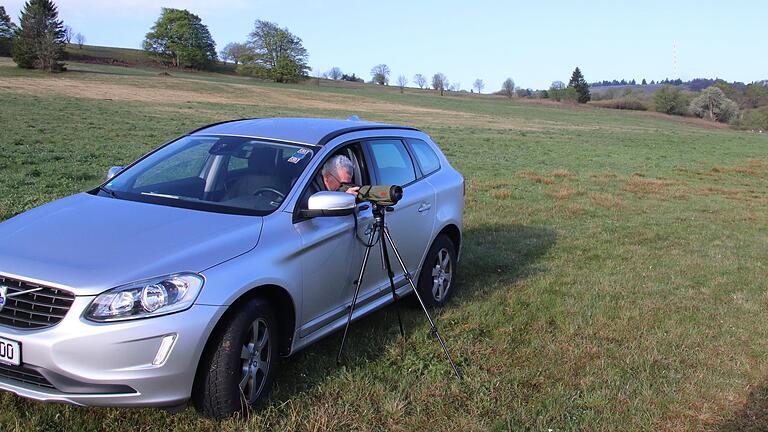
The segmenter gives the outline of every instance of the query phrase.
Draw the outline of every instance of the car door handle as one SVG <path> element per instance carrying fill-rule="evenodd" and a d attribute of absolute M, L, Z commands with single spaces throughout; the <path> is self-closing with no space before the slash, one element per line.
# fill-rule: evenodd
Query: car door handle
<path fill-rule="evenodd" d="M 423 202 L 418 209 L 418 212 L 425 212 L 431 209 L 431 204 L 428 202 Z"/>

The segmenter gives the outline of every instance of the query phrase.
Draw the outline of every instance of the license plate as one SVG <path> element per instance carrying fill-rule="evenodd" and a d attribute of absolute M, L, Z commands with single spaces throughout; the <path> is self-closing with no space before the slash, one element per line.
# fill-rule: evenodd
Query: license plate
<path fill-rule="evenodd" d="M 21 363 L 21 346 L 19 342 L 14 341 L 2 338 L 0 338 L 0 362 L 14 365 L 19 366 Z"/>

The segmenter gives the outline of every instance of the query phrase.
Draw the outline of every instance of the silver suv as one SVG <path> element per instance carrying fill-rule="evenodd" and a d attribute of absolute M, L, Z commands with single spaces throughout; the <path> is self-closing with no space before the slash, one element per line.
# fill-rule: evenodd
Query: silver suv
<path fill-rule="evenodd" d="M 371 206 L 345 192 L 326 192 L 320 170 L 331 156 L 346 155 L 353 164 L 353 184 L 401 185 L 405 194 L 386 219 L 393 237 L 424 301 L 431 306 L 443 305 L 450 295 L 462 236 L 464 181 L 427 134 L 413 128 L 355 121 L 287 118 L 230 121 L 201 128 L 158 148 L 127 167 L 112 167 L 105 183 L 93 190 L 64 198 L 25 212 L 0 224 L 0 388 L 31 399 L 97 406 L 182 406 L 191 398 L 205 416 L 226 417 L 255 405 L 269 393 L 280 356 L 288 356 L 344 326 L 365 247 L 360 240 L 370 232 L 373 219 Z M 380 264 L 367 268 L 353 318 L 357 319 L 393 301 L 388 276 Z M 407 294 L 411 289 L 402 273 L 394 279 L 399 295 Z M 373 247 L 370 262 L 380 263 L 381 250 Z"/>

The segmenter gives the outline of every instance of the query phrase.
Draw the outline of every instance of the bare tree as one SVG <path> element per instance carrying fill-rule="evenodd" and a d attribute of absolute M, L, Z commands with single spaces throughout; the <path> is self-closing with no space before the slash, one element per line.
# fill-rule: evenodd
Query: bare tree
<path fill-rule="evenodd" d="M 236 66 L 241 63 L 243 63 L 246 57 L 252 56 L 252 52 L 245 43 L 229 43 L 221 50 L 220 54 L 220 58 L 226 62 L 233 62 Z"/>
<path fill-rule="evenodd" d="M 320 87 L 320 79 L 324 77 L 322 72 L 318 71 L 315 71 L 313 74 L 316 86 Z"/>
<path fill-rule="evenodd" d="M 389 85 L 390 68 L 385 64 L 381 64 L 374 66 L 371 70 L 372 79 L 373 83 L 381 85 Z"/>
<path fill-rule="evenodd" d="M 403 93 L 405 88 L 408 83 L 408 79 L 405 77 L 407 76 L 400 74 L 397 80 L 397 83 L 400 89 L 400 93 Z"/>
<path fill-rule="evenodd" d="M 327 73 L 328 77 L 334 80 L 340 80 L 343 74 L 340 68 L 338 67 L 333 67 Z"/>
<path fill-rule="evenodd" d="M 77 33 L 74 38 L 76 43 L 77 43 L 79 49 L 82 49 L 84 44 L 86 43 L 86 38 L 83 34 L 79 33 Z"/>
<path fill-rule="evenodd" d="M 483 80 L 478 78 L 478 79 L 475 80 L 473 86 L 477 91 L 480 94 L 484 88 L 485 86 Z"/>
<path fill-rule="evenodd" d="M 508 78 L 503 82 L 502 87 L 502 93 L 511 99 L 514 95 L 515 89 L 515 84 L 512 78 Z"/>
<path fill-rule="evenodd" d="M 414 77 L 414 82 L 418 85 L 420 89 L 423 89 L 427 84 L 427 78 L 425 77 L 421 74 L 415 74 Z"/>
<path fill-rule="evenodd" d="M 66 44 L 70 44 L 74 35 L 74 31 L 72 27 L 68 25 L 64 25 L 64 40 Z"/>
<path fill-rule="evenodd" d="M 440 91 L 440 95 L 442 96 L 446 87 L 448 83 L 447 77 L 442 73 L 438 72 L 438 73 L 434 74 L 432 78 L 432 88 Z"/>

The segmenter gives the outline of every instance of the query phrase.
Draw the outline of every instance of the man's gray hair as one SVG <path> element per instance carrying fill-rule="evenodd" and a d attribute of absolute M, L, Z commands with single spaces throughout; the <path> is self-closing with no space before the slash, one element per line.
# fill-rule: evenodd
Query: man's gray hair
<path fill-rule="evenodd" d="M 354 169 L 353 165 L 351 161 L 347 156 L 343 155 L 335 155 L 328 160 L 324 165 L 321 171 L 322 175 L 325 176 L 330 172 L 337 177 L 342 169 L 347 171 L 350 175 L 354 175 Z"/>

